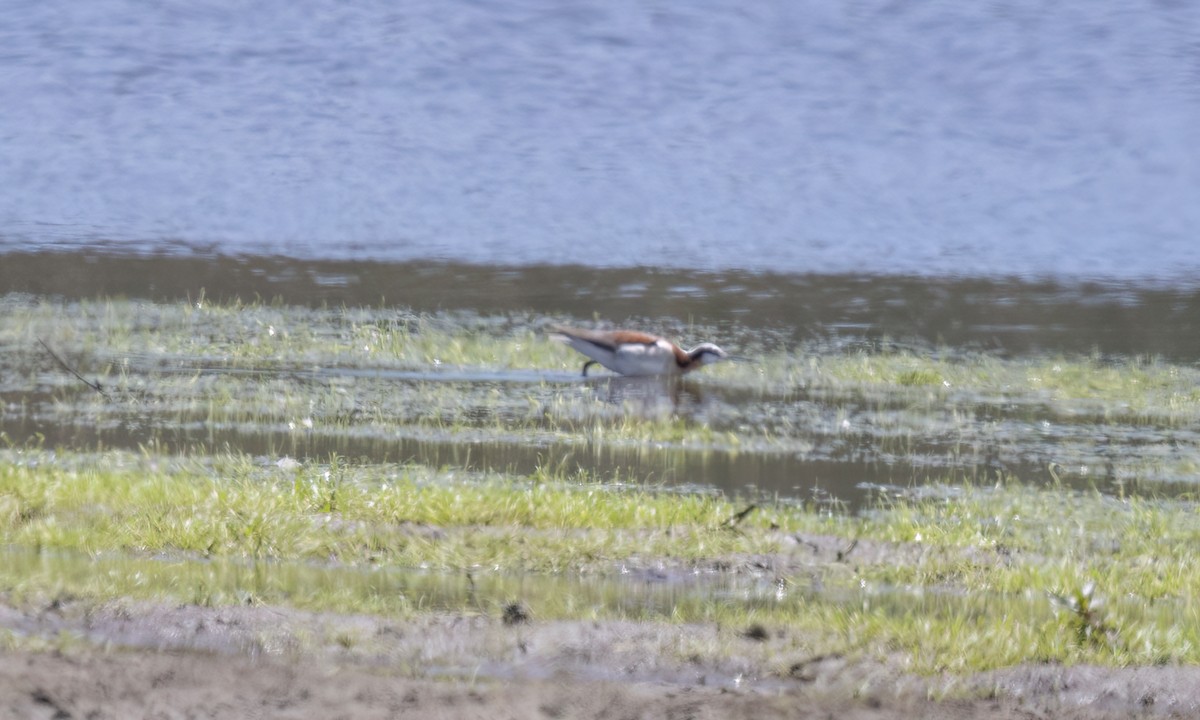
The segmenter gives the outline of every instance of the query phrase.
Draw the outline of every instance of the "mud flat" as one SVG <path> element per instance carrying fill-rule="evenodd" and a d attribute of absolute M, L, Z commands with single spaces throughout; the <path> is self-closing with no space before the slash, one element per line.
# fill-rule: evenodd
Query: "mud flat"
<path fill-rule="evenodd" d="M 764 678 L 772 663 L 763 661 L 775 639 L 722 641 L 720 629 L 656 622 L 591 621 L 533 622 L 515 628 L 496 618 L 435 615 L 404 621 L 262 607 L 208 607 L 122 603 L 97 606 L 68 600 L 51 608 L 1 608 L 6 626 L 43 633 L 53 647 L 5 651 L 0 660 L 0 707 L 9 717 L 209 717 L 214 718 L 281 717 L 378 718 L 391 717 L 696 717 L 881 718 L 911 716 L 937 718 L 1060 718 L 1193 717 L 1200 704 L 1200 674 L 1194 666 L 1122 668 L 1031 664 L 962 676 L 914 676 L 893 662 L 820 654 L 792 664 L 789 677 Z M 727 644 L 730 651 L 723 661 L 691 661 L 663 648 L 704 642 Z M 451 652 L 485 672 L 469 674 L 427 664 L 421 657 Z"/>

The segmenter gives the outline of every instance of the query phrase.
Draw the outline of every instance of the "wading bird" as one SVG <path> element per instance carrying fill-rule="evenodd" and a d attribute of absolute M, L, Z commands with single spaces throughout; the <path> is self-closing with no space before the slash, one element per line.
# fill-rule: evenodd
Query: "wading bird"
<path fill-rule="evenodd" d="M 570 346 L 591 359 L 583 365 L 582 375 L 586 377 L 589 366 L 597 363 L 623 376 L 676 375 L 686 373 L 705 365 L 733 358 L 713 343 L 702 343 L 687 351 L 665 338 L 643 332 L 626 330 L 601 331 L 555 326 L 551 330 L 551 337 Z"/>

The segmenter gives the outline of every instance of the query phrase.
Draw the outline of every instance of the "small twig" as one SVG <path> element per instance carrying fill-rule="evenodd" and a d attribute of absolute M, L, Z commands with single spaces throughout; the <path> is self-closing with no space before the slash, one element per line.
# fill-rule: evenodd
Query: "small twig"
<path fill-rule="evenodd" d="M 752 504 L 725 521 L 724 525 L 728 527 L 735 527 L 752 512 L 757 508 L 757 504 Z"/>
<path fill-rule="evenodd" d="M 40 336 L 37 340 L 40 344 L 61 367 L 86 385 L 108 399 L 108 395 L 99 382 L 92 382 L 88 380 L 64 361 Z"/>
<path fill-rule="evenodd" d="M 857 546 L 859 541 L 855 537 L 846 548 L 837 552 L 837 562 L 844 562 L 850 554 Z"/>

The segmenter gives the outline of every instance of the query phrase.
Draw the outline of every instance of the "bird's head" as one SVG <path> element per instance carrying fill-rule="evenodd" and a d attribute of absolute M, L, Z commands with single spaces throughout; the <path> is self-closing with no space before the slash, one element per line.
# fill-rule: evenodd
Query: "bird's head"
<path fill-rule="evenodd" d="M 711 364 L 732 358 L 726 351 L 716 345 L 711 343 L 701 343 L 688 352 L 693 364 L 697 366 L 701 366 Z"/>

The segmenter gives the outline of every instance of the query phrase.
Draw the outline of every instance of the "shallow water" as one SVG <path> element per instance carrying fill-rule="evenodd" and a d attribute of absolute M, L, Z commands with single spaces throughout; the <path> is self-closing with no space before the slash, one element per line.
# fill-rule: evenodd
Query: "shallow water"
<path fill-rule="evenodd" d="M 580 357 L 544 338 L 545 315 L 496 306 L 415 314 L 409 309 L 301 306 L 282 304 L 212 307 L 208 300 L 74 302 L 54 295 L 9 295 L 0 331 L 5 370 L 0 386 L 0 436 L 8 443 L 71 449 L 146 448 L 165 453 L 246 453 L 269 465 L 285 457 L 324 463 L 333 455 L 367 463 L 413 462 L 428 466 L 527 475 L 547 468 L 583 473 L 597 481 L 679 486 L 749 498 L 778 498 L 832 509 L 861 507 L 869 497 L 931 483 L 988 482 L 1004 475 L 1035 483 L 1059 482 L 1111 492 L 1194 490 L 1195 469 L 1200 466 L 1195 374 L 1187 365 L 1096 354 L 1084 327 L 1065 332 L 1052 312 L 1052 326 L 1021 340 L 1023 351 L 935 346 L 917 336 L 905 345 L 888 339 L 890 327 L 841 329 L 827 337 L 797 341 L 806 333 L 755 313 L 760 328 L 730 320 L 720 325 L 684 326 L 671 317 L 653 319 L 692 337 L 715 337 L 764 360 L 708 369 L 678 384 L 603 376 L 579 378 Z M 419 345 L 426 334 L 440 332 L 446 344 L 492 343 L 465 361 L 453 360 L 453 347 Z M 85 378 L 103 383 L 104 396 L 66 372 L 36 340 L 43 335 Z M 1061 347 L 1054 355 L 1026 348 L 1063 335 L 1092 350 L 1080 357 Z M 1127 390 L 1104 389 L 1142 371 L 1148 385 Z M 866 366 L 898 357 L 896 371 Z M 1079 296 L 1068 293 L 1062 317 L 1069 317 Z M 442 279 L 462 268 L 425 268 Z M 931 355 L 944 364 L 913 371 Z M 1039 378 L 1060 373 L 1059 356 L 1067 379 Z M 478 280 L 498 271 L 473 270 Z"/>
<path fill-rule="evenodd" d="M 1158 356 L 1186 363 L 1200 358 L 1200 285 L 1046 279 L 832 275 L 720 272 L 642 268 L 612 269 L 578 266 L 487 266 L 442 262 L 361 262 L 249 256 L 241 257 L 175 255 L 115 256 L 102 251 L 41 253 L 14 252 L 0 256 L 0 292 L 68 299 L 119 296 L 160 301 L 274 301 L 303 306 L 365 306 L 422 312 L 465 311 L 484 316 L 527 314 L 561 320 L 571 318 L 637 326 L 680 335 L 693 323 L 714 327 L 720 344 L 739 343 L 747 334 L 777 343 L 820 343 L 835 349 L 854 349 L 886 342 L 989 352 L 1009 356 L 1064 353 Z"/>

